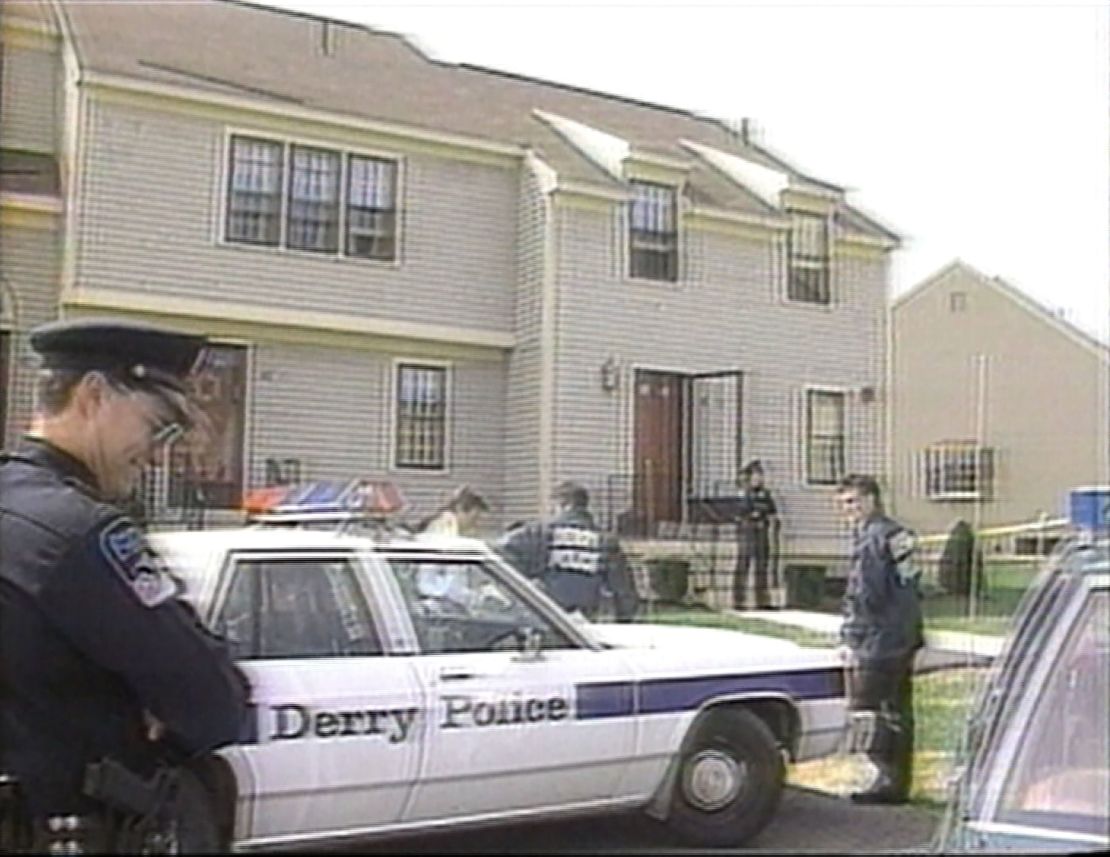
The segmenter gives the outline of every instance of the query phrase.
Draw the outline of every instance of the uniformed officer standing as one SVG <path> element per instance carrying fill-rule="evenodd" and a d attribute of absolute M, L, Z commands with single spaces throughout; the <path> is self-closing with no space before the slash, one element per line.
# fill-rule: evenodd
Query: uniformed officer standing
<path fill-rule="evenodd" d="M 87 792 L 88 765 L 108 761 L 142 778 L 238 739 L 250 689 L 218 639 L 204 629 L 195 613 L 177 598 L 179 586 L 134 523 L 119 508 L 159 445 L 190 422 L 184 382 L 204 343 L 203 339 L 127 322 L 88 320 L 47 324 L 31 332 L 31 346 L 42 356 L 34 426 L 19 448 L 0 457 L 0 769 L 18 779 L 36 834 L 32 848 L 49 848 L 61 816 L 71 825 L 76 817 L 97 848 L 137 848 L 118 839 L 121 818 Z"/>
<path fill-rule="evenodd" d="M 846 518 L 855 528 L 852 559 L 843 606 L 844 616 L 841 629 L 842 653 L 848 667 L 849 703 L 852 713 L 851 737 L 855 748 L 865 753 L 877 772 L 870 786 L 851 795 L 854 802 L 894 804 L 906 802 L 911 784 L 914 737 L 912 670 L 916 651 L 923 646 L 923 625 L 916 575 L 909 564 L 914 548 L 914 534 L 884 514 L 877 482 L 871 476 L 852 474 L 841 479 L 836 497 Z"/>
<path fill-rule="evenodd" d="M 771 544 L 778 539 L 779 522 L 777 506 L 770 492 L 763 484 L 763 468 L 760 460 L 751 460 L 741 470 L 741 489 L 738 506 L 738 552 L 734 580 L 734 606 L 740 610 L 748 606 L 746 597 L 749 581 L 754 582 L 754 603 L 758 609 L 774 608 L 768 577 L 771 555 Z"/>
<path fill-rule="evenodd" d="M 593 619 L 600 608 L 604 588 L 612 592 L 617 621 L 630 622 L 637 610 L 638 599 L 624 553 L 615 537 L 599 530 L 588 507 L 589 492 L 577 482 L 565 481 L 557 487 L 553 496 L 557 512 L 552 520 L 517 528 L 508 533 L 497 547 L 524 575 L 540 580 L 550 595 L 567 610 L 576 610 Z"/>

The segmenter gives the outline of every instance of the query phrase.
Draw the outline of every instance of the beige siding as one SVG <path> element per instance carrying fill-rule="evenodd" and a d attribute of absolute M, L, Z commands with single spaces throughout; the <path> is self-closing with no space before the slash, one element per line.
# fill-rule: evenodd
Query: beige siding
<path fill-rule="evenodd" d="M 854 393 L 848 397 L 848 467 L 883 474 L 883 380 L 885 263 L 845 257 L 835 263 L 837 305 L 830 309 L 786 304 L 782 299 L 782 258 L 777 242 L 691 229 L 682 236 L 686 253 L 679 266 L 686 276 L 679 284 L 634 281 L 623 277 L 624 232 L 618 207 L 607 213 L 562 208 L 558 223 L 559 266 L 555 478 L 581 478 L 600 491 L 608 474 L 633 472 L 633 371 L 636 367 L 682 373 L 741 369 L 744 373 L 743 457 L 761 457 L 783 510 L 787 548 L 802 551 L 838 551 L 843 532 L 832 511 L 829 490 L 802 485 L 801 435 L 803 390 L 809 385 L 857 390 L 864 385 L 875 387 L 880 396 L 874 404 L 862 404 Z M 599 382 L 599 367 L 611 354 L 622 366 L 620 391 L 605 392 Z"/>
<path fill-rule="evenodd" d="M 514 296 L 514 334 L 516 343 L 509 358 L 508 383 L 505 402 L 505 476 L 504 497 L 506 522 L 533 518 L 543 511 L 543 498 L 538 497 L 540 425 L 541 324 L 545 258 L 546 206 L 536 178 L 530 170 L 523 170 L 521 176 L 516 243 L 517 259 L 517 284 Z"/>
<path fill-rule="evenodd" d="M 408 503 L 407 517 L 415 520 L 436 507 L 457 484 L 467 483 L 486 496 L 497 513 L 501 505 L 500 492 L 503 476 L 500 453 L 504 434 L 500 416 L 505 384 L 505 370 L 502 358 L 458 360 L 451 362 L 451 403 L 448 471 L 427 474 L 393 470 L 391 455 L 391 410 L 393 355 L 369 351 L 261 342 L 253 349 L 249 424 L 250 483 L 256 485 L 264 484 L 267 458 L 299 460 L 305 479 L 342 479 L 357 476 L 389 478 L 399 486 Z"/>
<path fill-rule="evenodd" d="M 228 127 L 218 122 L 93 100 L 89 112 L 86 173 L 81 203 L 78 281 L 81 285 L 169 294 L 187 298 L 257 302 L 276 308 L 299 309 L 507 331 L 511 329 L 518 176 L 513 170 L 413 155 L 404 158 L 400 265 L 341 259 L 316 254 L 221 244 L 218 237 L 223 199 L 222 182 Z M 328 140 L 313 136 L 310 142 L 327 145 Z"/>
<path fill-rule="evenodd" d="M 10 378 L 0 380 L 0 395 L 6 396 L 8 407 L 8 423 L 6 435 L 9 443 L 28 427 L 32 408 L 35 357 L 27 340 L 27 332 L 34 327 L 57 317 L 59 264 L 59 239 L 56 230 L 4 226 L 0 231 L 0 275 L 2 279 L 4 310 L 0 326 L 12 334 Z"/>
<path fill-rule="evenodd" d="M 33 45 L 15 42 L 17 30 L 1 30 L 5 35 L 2 51 L 3 66 L 0 72 L 0 147 L 35 152 L 52 153 L 57 150 L 61 96 L 60 55 L 56 41 L 40 37 L 31 38 Z"/>
<path fill-rule="evenodd" d="M 1064 513 L 1066 491 L 1072 487 L 1106 481 L 1106 355 L 1101 364 L 1095 349 L 1064 332 L 1041 312 L 1023 305 L 973 271 L 957 266 L 895 308 L 894 376 L 897 394 L 894 411 L 894 453 L 900 513 L 923 532 L 942 532 L 959 516 L 973 522 L 977 513 L 973 502 L 932 501 L 925 497 L 918 467 L 920 454 L 930 444 L 947 440 L 976 439 L 979 389 L 978 355 L 986 355 L 984 442 L 996 455 L 994 495 L 978 512 L 983 527 L 1034 520 L 1042 511 L 1053 517 Z M 966 311 L 950 310 L 950 293 L 966 293 Z"/>

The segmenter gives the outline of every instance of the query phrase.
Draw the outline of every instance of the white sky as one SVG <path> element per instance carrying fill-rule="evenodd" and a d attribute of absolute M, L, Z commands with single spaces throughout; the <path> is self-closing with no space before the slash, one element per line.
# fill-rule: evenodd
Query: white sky
<path fill-rule="evenodd" d="M 266 4 L 352 21 L 408 35 L 425 51 L 442 60 L 476 64 L 732 119 L 751 117 L 759 124 L 764 144 L 799 169 L 849 189 L 849 200 L 903 236 L 904 247 L 894 255 L 894 294 L 907 290 L 957 256 L 990 276 L 1001 276 L 1046 306 L 1065 309 L 1067 319 L 1106 338 L 1110 333 L 1110 10 L 1106 3 L 1036 5 L 1007 3 L 767 3 L 581 2 L 436 2 L 374 3 L 351 0 L 266 0 Z"/>

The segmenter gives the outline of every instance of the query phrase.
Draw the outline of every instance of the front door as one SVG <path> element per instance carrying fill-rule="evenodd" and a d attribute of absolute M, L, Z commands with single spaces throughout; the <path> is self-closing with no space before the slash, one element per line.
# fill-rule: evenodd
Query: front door
<path fill-rule="evenodd" d="M 653 535 L 657 521 L 681 521 L 683 426 L 685 375 L 637 369 L 635 375 L 634 502 L 648 533 Z"/>

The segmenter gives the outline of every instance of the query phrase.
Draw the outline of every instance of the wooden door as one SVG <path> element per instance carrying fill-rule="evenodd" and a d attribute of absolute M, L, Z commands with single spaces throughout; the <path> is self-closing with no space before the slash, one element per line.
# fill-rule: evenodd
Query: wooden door
<path fill-rule="evenodd" d="M 637 369 L 635 374 L 634 475 L 634 495 L 635 509 L 644 522 L 648 534 L 654 534 L 658 521 L 681 521 L 684 376 Z"/>

